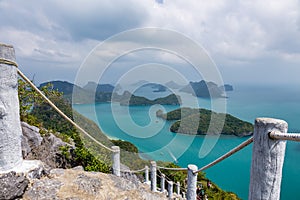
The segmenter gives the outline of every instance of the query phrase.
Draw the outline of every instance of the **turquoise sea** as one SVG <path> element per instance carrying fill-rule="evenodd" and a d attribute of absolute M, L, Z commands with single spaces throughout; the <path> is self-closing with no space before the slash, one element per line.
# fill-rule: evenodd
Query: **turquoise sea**
<path fill-rule="evenodd" d="M 103 103 L 99 104 L 72 105 L 76 110 L 82 114 L 98 123 L 102 130 L 110 137 L 130 141 L 138 147 L 142 157 L 148 159 L 171 161 L 177 162 L 180 166 L 185 167 L 189 164 L 194 164 L 201 167 L 207 164 L 247 139 L 233 136 L 222 136 L 219 138 L 209 138 L 207 139 L 203 136 L 193 136 L 171 133 L 169 130 L 170 123 L 155 117 L 155 111 L 161 108 L 158 106 L 140 106 L 130 107 L 120 106 L 115 103 Z M 242 119 L 253 123 L 256 117 L 269 117 L 283 119 L 289 123 L 289 132 L 300 132 L 300 87 L 271 87 L 236 86 L 233 92 L 228 92 L 227 107 L 227 113 L 231 114 Z M 207 177 L 217 184 L 223 189 L 237 193 L 243 199 L 247 199 L 249 185 L 252 144 L 234 155 L 209 169 L 205 171 Z M 298 171 L 300 163 L 299 155 L 300 151 L 300 143 L 292 142 L 288 142 L 283 172 L 281 199 L 300 199 L 300 192 L 299 188 L 300 180 L 300 175 Z M 199 151 L 204 141 L 209 144 L 218 139 L 216 144 L 206 156 L 199 156 Z M 211 109 L 211 105 L 210 100 L 198 99 L 200 107 Z M 161 93 L 154 94 L 140 90 L 140 95 L 144 94 L 150 98 L 154 98 L 158 95 L 162 96 L 167 94 Z M 177 109 L 179 106 L 163 106 L 166 111 Z M 132 122 L 139 126 L 132 126 Z"/>

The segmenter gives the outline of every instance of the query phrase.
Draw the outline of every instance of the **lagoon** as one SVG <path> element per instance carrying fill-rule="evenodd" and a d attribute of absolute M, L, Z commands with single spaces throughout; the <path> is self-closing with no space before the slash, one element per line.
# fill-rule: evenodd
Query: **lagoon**
<path fill-rule="evenodd" d="M 172 133 L 168 130 L 172 122 L 167 122 L 156 117 L 154 112 L 162 107 L 158 106 L 138 106 L 130 107 L 120 106 L 116 103 L 102 103 L 98 104 L 72 105 L 76 110 L 85 116 L 95 121 L 109 137 L 117 138 L 131 142 L 137 146 L 143 158 L 176 162 L 180 166 L 185 167 L 189 164 L 195 164 L 199 167 L 202 167 L 247 139 L 233 136 L 222 136 L 219 138 L 205 138 L 205 136 L 192 136 Z M 270 117 L 284 119 L 289 123 L 289 131 L 300 131 L 300 89 L 291 87 L 263 87 L 241 86 L 236 88 L 233 92 L 228 93 L 227 106 L 227 113 L 231 114 L 246 121 L 253 122 L 256 117 Z M 250 174 L 252 144 L 238 153 L 205 171 L 207 177 L 220 186 L 224 190 L 235 192 L 243 199 L 247 199 Z M 300 176 L 298 172 L 300 161 L 298 155 L 300 151 L 300 143 L 292 142 L 288 142 L 283 172 L 281 199 L 300 199 L 300 192 L 298 188 Z M 199 155 L 199 151 L 203 143 L 208 144 L 213 143 L 216 139 L 217 143 L 207 155 Z M 211 103 L 209 99 L 198 99 L 200 105 L 204 108 L 210 109 Z M 164 110 L 169 111 L 178 108 L 178 106 L 164 106 Z M 131 125 L 133 121 L 137 126 Z"/>

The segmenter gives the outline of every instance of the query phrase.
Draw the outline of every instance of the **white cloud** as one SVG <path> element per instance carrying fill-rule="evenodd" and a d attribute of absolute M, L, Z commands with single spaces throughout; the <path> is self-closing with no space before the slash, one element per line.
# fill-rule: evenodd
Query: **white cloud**
<path fill-rule="evenodd" d="M 188 36 L 205 47 L 222 68 L 222 70 L 231 70 L 232 66 L 257 68 L 257 63 L 264 63 L 269 67 L 274 60 L 279 60 L 283 64 L 282 68 L 286 67 L 284 63 L 300 64 L 299 56 L 300 52 L 300 11 L 299 0 L 268 0 L 264 1 L 256 0 L 238 0 L 234 1 L 216 0 L 209 1 L 189 0 L 185 1 L 177 0 L 166 0 L 158 2 L 154 0 L 119 0 L 115 1 L 105 0 L 99 1 L 95 0 L 89 1 L 76 0 L 71 2 L 57 0 L 41 2 L 33 0 L 22 1 L 18 0 L 0 1 L 0 34 L 1 42 L 15 45 L 18 57 L 27 60 L 37 60 L 72 67 L 76 69 L 92 48 L 99 42 L 115 34 L 128 29 L 153 26 L 175 30 Z M 161 59 L 173 60 L 166 54 L 162 54 Z M 112 49 L 104 53 L 113 53 Z"/>

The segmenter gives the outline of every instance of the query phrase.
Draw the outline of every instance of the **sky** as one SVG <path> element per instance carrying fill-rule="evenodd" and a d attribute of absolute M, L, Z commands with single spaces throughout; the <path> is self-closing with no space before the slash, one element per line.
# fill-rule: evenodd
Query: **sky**
<path fill-rule="evenodd" d="M 202 47 L 216 65 L 224 81 L 231 84 L 256 84 L 275 85 L 288 84 L 300 86 L 300 3 L 296 0 L 212 0 L 208 1 L 200 0 L 113 0 L 91 0 L 87 1 L 79 0 L 68 1 L 54 0 L 45 1 L 31 0 L 0 0 L 0 43 L 10 44 L 14 46 L 18 63 L 22 71 L 37 84 L 52 80 L 65 80 L 73 83 L 82 64 L 90 53 L 96 46 L 125 31 L 150 27 L 165 29 L 179 33 L 189 38 Z M 154 61 L 165 64 L 164 59 L 168 60 L 168 65 L 179 66 L 183 69 L 188 68 L 183 61 L 166 52 L 152 51 L 145 51 L 133 53 L 120 61 L 112 70 L 119 71 L 118 67 L 132 65 L 137 60 L 143 61 L 135 64 L 145 63 Z M 102 58 L 114 51 L 110 49 L 100 51 Z M 169 40 L 170 46 L 183 45 L 175 40 Z M 127 41 L 121 41 L 123 45 Z M 109 77 L 105 81 L 109 82 Z"/>

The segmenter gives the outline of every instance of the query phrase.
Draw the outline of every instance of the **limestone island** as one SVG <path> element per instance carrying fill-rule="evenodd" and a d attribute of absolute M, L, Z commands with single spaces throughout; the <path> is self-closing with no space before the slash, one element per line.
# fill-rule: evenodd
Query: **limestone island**
<path fill-rule="evenodd" d="M 153 89 L 153 92 L 163 92 L 167 91 L 167 87 L 166 87 L 163 85 L 155 83 L 146 83 L 148 84 L 144 84 L 144 85 L 140 87 L 149 87 Z"/>
<path fill-rule="evenodd" d="M 115 97 L 114 95 L 113 99 L 114 101 L 119 102 L 120 102 L 120 105 L 125 106 L 143 106 L 159 104 L 162 105 L 181 105 L 181 100 L 180 96 L 174 95 L 176 94 L 171 94 L 165 97 L 158 98 L 153 100 L 147 99 L 146 97 L 136 96 L 127 91 L 126 90 L 123 94 L 116 98 Z"/>
<path fill-rule="evenodd" d="M 191 82 L 187 85 L 180 89 L 180 91 L 191 94 L 194 96 L 204 98 L 226 98 L 226 94 L 223 92 L 229 91 L 233 91 L 233 87 L 231 85 L 227 84 L 223 85 L 224 86 L 219 86 L 215 83 L 210 81 L 211 82 L 209 82 L 202 80 L 198 82 Z"/>
<path fill-rule="evenodd" d="M 251 123 L 241 120 L 229 114 L 219 113 L 214 112 L 210 110 L 204 109 L 182 108 L 177 109 L 164 114 L 162 110 L 158 110 L 156 113 L 157 116 L 164 119 L 168 121 L 174 121 L 170 128 L 170 132 L 179 133 L 195 135 L 203 135 L 210 134 L 214 135 L 218 134 L 231 135 L 235 135 L 239 137 L 249 136 L 253 134 L 254 127 Z M 211 127 L 209 131 L 208 130 L 210 123 L 212 114 L 216 120 L 217 119 Z M 225 118 L 223 129 L 219 130 L 222 126 L 218 124 Z"/>
<path fill-rule="evenodd" d="M 74 84 L 64 81 L 52 81 L 50 82 L 42 83 L 38 88 L 42 88 L 50 84 L 52 89 L 63 93 L 64 98 L 71 102 L 77 104 L 100 103 L 115 102 L 119 102 L 123 106 L 144 106 L 157 104 L 166 105 L 181 105 L 181 97 L 174 94 L 171 94 L 167 96 L 151 100 L 145 97 L 137 96 L 133 94 L 128 91 L 123 92 L 123 94 L 119 94 L 115 92 L 114 86 L 107 84 L 97 84 L 93 82 L 88 82 L 88 84 L 83 87 L 78 86 Z M 147 86 L 155 87 L 156 90 L 153 92 L 162 92 L 162 88 L 158 84 L 154 85 L 155 84 L 151 84 Z"/>

